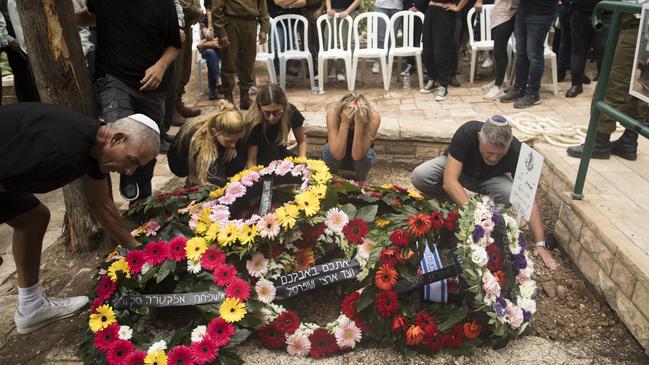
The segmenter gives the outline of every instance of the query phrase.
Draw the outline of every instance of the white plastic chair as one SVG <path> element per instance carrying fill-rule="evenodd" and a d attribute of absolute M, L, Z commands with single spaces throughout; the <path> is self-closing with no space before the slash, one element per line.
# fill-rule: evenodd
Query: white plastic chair
<path fill-rule="evenodd" d="M 308 47 L 308 21 L 304 16 L 292 14 L 287 14 L 278 16 L 272 20 L 271 24 L 272 28 L 273 38 L 271 45 L 272 52 L 278 55 L 280 67 L 280 87 L 285 90 L 286 82 L 286 73 L 287 61 L 293 59 L 306 60 L 308 66 L 311 89 L 315 88 L 313 65 L 313 59 Z M 282 35 L 277 31 L 278 27 L 283 28 Z M 303 33 L 299 34 L 301 28 Z M 303 39 L 298 39 L 302 35 Z"/>
<path fill-rule="evenodd" d="M 384 88 L 386 92 L 389 90 L 389 81 L 386 60 L 388 53 L 388 42 L 384 42 L 383 47 L 379 48 L 378 35 L 378 25 L 380 21 L 385 22 L 385 33 L 383 39 L 388 39 L 388 31 L 390 20 L 386 14 L 375 12 L 368 12 L 357 16 L 354 20 L 353 27 L 353 34 L 355 47 L 353 54 L 351 91 L 354 91 L 358 65 L 358 60 L 361 58 L 374 59 L 379 58 L 382 72 Z M 361 48 L 359 26 L 362 21 L 366 21 L 366 43 L 364 48 Z"/>
<path fill-rule="evenodd" d="M 387 70 L 387 79 L 391 80 L 394 57 L 405 57 L 414 56 L 416 61 L 420 89 L 424 88 L 423 78 L 422 55 L 422 50 L 421 33 L 419 39 L 419 46 L 415 46 L 415 37 L 414 32 L 415 22 L 420 21 L 423 25 L 424 19 L 424 14 L 420 12 L 414 12 L 408 10 L 395 13 L 390 19 L 390 43 L 392 46 L 389 51 L 389 60 Z M 403 36 L 400 46 L 397 41 L 395 25 L 400 22 L 402 25 L 402 32 Z"/>
<path fill-rule="evenodd" d="M 558 82 L 557 59 L 556 54 L 552 50 L 548 43 L 549 34 L 546 34 L 544 45 L 544 59 L 549 59 L 551 63 L 551 68 L 553 84 L 553 91 L 555 96 L 559 95 Z M 509 57 L 509 62 L 508 69 L 510 74 L 509 79 L 515 81 L 515 70 L 516 48 L 516 41 L 513 35 L 510 39 L 508 44 L 508 48 L 511 52 L 511 57 Z"/>
<path fill-rule="evenodd" d="M 479 15 L 479 40 L 474 39 L 474 32 L 472 18 L 475 13 L 475 8 L 470 9 L 467 14 L 467 23 L 469 38 L 469 44 L 471 51 L 470 78 L 470 83 L 473 85 L 475 73 L 477 55 L 478 51 L 486 51 L 494 49 L 494 42 L 491 35 L 491 13 L 494 5 L 483 5 L 482 11 Z"/>
<path fill-rule="evenodd" d="M 327 74 L 326 65 L 326 60 L 336 60 L 340 59 L 344 60 L 348 89 L 352 91 L 351 80 L 352 54 L 351 31 L 353 21 L 350 15 L 344 18 L 337 16 L 331 17 L 325 14 L 317 18 L 317 26 L 319 46 L 318 61 L 318 68 L 320 75 L 318 82 L 320 93 L 324 93 L 324 80 Z M 346 39 L 344 39 L 343 30 L 346 26 L 348 30 Z"/>
<path fill-rule="evenodd" d="M 275 70 L 274 65 L 274 54 L 269 51 L 268 38 L 265 43 L 257 46 L 257 51 L 256 55 L 255 62 L 261 62 L 267 65 L 268 72 L 271 83 L 277 84 L 277 79 Z M 257 40 L 259 35 L 261 26 L 257 25 Z M 271 25 L 272 23 L 272 17 L 271 19 Z"/>
<path fill-rule="evenodd" d="M 194 50 L 194 54 L 195 60 L 197 67 L 197 77 L 198 87 L 202 96 L 204 94 L 203 87 L 203 80 L 202 82 L 203 74 L 203 65 L 206 64 L 206 60 L 202 58 L 201 53 L 199 52 L 197 47 L 200 42 L 201 38 L 200 33 L 200 26 L 196 25 L 192 27 L 192 47 Z"/>

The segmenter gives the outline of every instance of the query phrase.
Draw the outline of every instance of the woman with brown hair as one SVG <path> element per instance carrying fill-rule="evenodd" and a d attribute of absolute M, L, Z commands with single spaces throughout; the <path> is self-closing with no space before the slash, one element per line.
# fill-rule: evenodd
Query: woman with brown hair
<path fill-rule="evenodd" d="M 186 186 L 213 184 L 220 186 L 226 183 L 227 179 L 245 168 L 246 156 L 245 146 L 241 140 L 246 131 L 244 120 L 240 112 L 227 100 L 216 101 L 217 111 L 208 114 L 204 117 L 194 119 L 184 125 L 168 152 L 168 162 L 171 170 L 176 176 L 187 177 Z"/>
<path fill-rule="evenodd" d="M 328 136 L 327 142 L 323 147 L 322 158 L 333 172 L 340 168 L 353 169 L 356 173 L 356 180 L 365 182 L 369 171 L 376 158 L 376 154 L 373 148 L 373 142 L 380 125 L 380 116 L 371 106 L 362 94 L 351 93 L 346 95 L 338 102 L 328 108 L 326 117 Z"/>
<path fill-rule="evenodd" d="M 297 108 L 288 102 L 284 91 L 275 84 L 269 84 L 259 89 L 255 101 L 255 105 L 246 112 L 245 117 L 246 123 L 250 132 L 246 140 L 247 150 L 247 167 L 258 165 L 267 165 L 272 161 L 282 159 L 295 154 L 287 149 L 289 131 L 292 130 L 297 143 L 297 156 L 302 157 L 306 156 L 307 144 L 304 127 L 303 128 L 304 118 Z"/>

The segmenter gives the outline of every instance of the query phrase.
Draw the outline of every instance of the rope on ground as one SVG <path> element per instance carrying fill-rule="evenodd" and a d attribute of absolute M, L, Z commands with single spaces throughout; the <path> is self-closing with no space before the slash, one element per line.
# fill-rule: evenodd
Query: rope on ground
<path fill-rule="evenodd" d="M 562 123 L 553 118 L 540 116 L 527 112 L 523 112 L 507 117 L 513 127 L 524 133 L 535 137 L 540 136 L 548 143 L 554 146 L 565 148 L 571 146 L 583 144 L 585 140 L 587 130 L 587 126 L 573 126 Z"/>

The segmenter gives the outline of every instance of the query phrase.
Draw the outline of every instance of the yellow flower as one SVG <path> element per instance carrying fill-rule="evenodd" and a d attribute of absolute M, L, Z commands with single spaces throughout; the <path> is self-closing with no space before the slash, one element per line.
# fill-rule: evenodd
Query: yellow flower
<path fill-rule="evenodd" d="M 315 214 L 319 211 L 320 207 L 320 202 L 316 196 L 313 192 L 308 190 L 306 192 L 299 194 L 295 197 L 295 200 L 298 205 L 300 209 L 304 210 L 306 216 L 309 217 Z"/>
<path fill-rule="evenodd" d="M 106 328 L 116 321 L 115 315 L 112 309 L 108 304 L 105 304 L 96 308 L 96 312 L 90 315 L 89 325 L 94 334 Z"/>
<path fill-rule="evenodd" d="M 118 248 L 119 249 L 123 246 L 119 245 L 117 247 L 106 256 L 106 260 L 109 260 L 116 256 L 119 256 Z M 139 230 L 143 227 L 146 226 L 146 225 L 147 224 L 143 225 L 136 230 Z M 141 233 L 143 233 L 142 231 Z"/>
<path fill-rule="evenodd" d="M 408 195 L 412 198 L 418 200 L 423 200 L 425 199 L 423 195 L 419 192 L 415 190 L 411 189 L 408 189 Z"/>
<path fill-rule="evenodd" d="M 244 318 L 244 316 L 247 314 L 245 304 L 240 302 L 238 298 L 226 298 L 220 307 L 219 312 L 220 316 L 227 322 L 230 323 L 237 322 Z"/>
<path fill-rule="evenodd" d="M 216 239 L 218 234 L 221 227 L 221 223 L 220 222 L 216 222 L 216 223 L 211 224 L 207 230 L 205 237 L 205 238 L 211 242 L 215 240 Z"/>
<path fill-rule="evenodd" d="M 148 353 L 144 360 L 144 364 L 147 365 L 167 365 L 167 356 L 164 351 L 165 350 L 160 349 L 155 351 Z"/>
<path fill-rule="evenodd" d="M 186 255 L 189 260 L 196 261 L 200 261 L 201 255 L 207 251 L 207 244 L 204 238 L 200 237 L 194 237 L 187 241 L 185 249 L 186 251 Z"/>
<path fill-rule="evenodd" d="M 225 191 L 225 189 L 223 188 L 219 188 L 217 189 L 216 189 L 211 192 L 210 191 L 209 198 L 212 199 L 216 199 L 224 195 Z"/>
<path fill-rule="evenodd" d="M 254 171 L 258 171 L 262 170 L 265 166 L 261 165 L 258 165 L 251 167 L 247 170 Z"/>
<path fill-rule="evenodd" d="M 239 241 L 244 245 L 249 245 L 253 243 L 255 239 L 258 234 L 258 229 L 256 225 L 249 225 L 245 224 L 247 225 L 243 225 L 243 227 L 239 233 L 238 236 Z"/>
<path fill-rule="evenodd" d="M 324 185 L 326 184 L 331 180 L 332 176 L 329 172 L 329 171 L 324 170 L 322 171 L 317 171 L 313 176 L 314 181 L 319 185 Z"/>
<path fill-rule="evenodd" d="M 224 229 L 220 231 L 217 237 L 218 242 L 220 246 L 225 247 L 223 246 L 228 246 L 235 242 L 239 237 L 239 233 L 240 231 L 235 224 L 229 223 L 231 224 L 226 225 Z"/>
<path fill-rule="evenodd" d="M 123 258 L 118 259 L 120 260 L 115 261 L 109 266 L 108 270 L 108 274 L 112 281 L 116 282 L 117 280 L 117 274 L 120 270 L 126 274 L 126 278 L 131 278 L 131 277 L 127 261 Z"/>
<path fill-rule="evenodd" d="M 296 219 L 299 214 L 299 210 L 297 206 L 293 204 L 286 204 L 281 207 L 276 209 L 275 213 L 276 217 L 280 224 L 284 228 L 293 228 L 296 223 Z"/>
<path fill-rule="evenodd" d="M 383 228 L 389 224 L 390 222 L 389 220 L 381 218 L 377 218 L 375 221 L 375 223 L 379 228 Z"/>
<path fill-rule="evenodd" d="M 243 173 L 246 171 L 242 171 L 232 176 L 229 181 L 231 182 L 229 183 L 238 182 L 240 181 L 242 176 L 246 174 Z M 225 188 L 227 189 L 227 184 Z"/>
<path fill-rule="evenodd" d="M 312 186 L 309 190 L 313 192 L 313 193 L 317 198 L 321 200 L 324 199 L 325 195 L 326 195 L 327 187 L 326 185 L 314 185 L 316 186 Z"/>
<path fill-rule="evenodd" d="M 386 184 L 388 183 L 380 185 L 380 188 L 386 190 L 393 190 L 393 184 Z"/>
<path fill-rule="evenodd" d="M 212 212 L 211 209 L 207 208 L 203 208 L 199 214 L 198 224 L 196 225 L 195 232 L 199 234 L 204 234 L 212 223 L 210 216 Z"/>
<path fill-rule="evenodd" d="M 307 162 L 308 161 L 306 157 L 293 157 L 289 160 L 296 164 L 303 164 Z"/>

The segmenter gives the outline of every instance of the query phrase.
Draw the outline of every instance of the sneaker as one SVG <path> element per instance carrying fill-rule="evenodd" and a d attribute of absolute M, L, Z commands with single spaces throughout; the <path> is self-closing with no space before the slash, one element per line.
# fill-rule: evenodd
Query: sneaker
<path fill-rule="evenodd" d="M 16 311 L 14 321 L 16 325 L 16 329 L 19 334 L 27 334 L 37 330 L 53 322 L 61 319 L 70 317 L 76 314 L 87 304 L 89 300 L 86 296 L 82 296 L 67 298 L 56 299 L 43 296 L 43 302 L 40 308 L 29 316 L 25 316 Z"/>
<path fill-rule="evenodd" d="M 424 87 L 420 91 L 421 94 L 428 94 L 432 92 L 436 87 L 437 85 L 435 81 L 433 80 L 429 80 Z"/>
<path fill-rule="evenodd" d="M 256 86 L 252 85 L 254 86 L 250 86 L 249 91 L 248 89 L 249 95 L 255 96 L 253 95 L 257 95 L 258 90 Z"/>
<path fill-rule="evenodd" d="M 374 62 L 373 67 L 372 65 L 371 72 L 374 74 L 378 74 L 380 71 L 380 67 L 378 62 Z"/>
<path fill-rule="evenodd" d="M 495 80 L 494 80 L 490 82 L 489 83 L 482 86 L 482 90 L 485 92 L 487 92 L 492 89 L 495 85 Z"/>
<path fill-rule="evenodd" d="M 506 93 L 499 99 L 501 103 L 506 103 L 515 101 L 521 98 L 525 95 L 523 90 L 513 87 L 506 91 Z"/>
<path fill-rule="evenodd" d="M 401 73 L 400 75 L 402 76 L 406 76 L 411 75 L 415 72 L 415 66 L 410 64 L 407 64 L 405 68 Z"/>
<path fill-rule="evenodd" d="M 455 87 L 461 87 L 461 85 L 455 76 L 451 77 L 449 81 L 449 85 Z"/>
<path fill-rule="evenodd" d="M 537 94 L 526 94 L 526 95 L 519 99 L 514 102 L 514 107 L 519 109 L 531 107 L 531 106 L 540 104 L 541 102 L 540 96 Z"/>
<path fill-rule="evenodd" d="M 488 100 L 496 100 L 506 94 L 504 92 L 500 87 L 493 85 L 483 97 L 483 99 Z"/>
<path fill-rule="evenodd" d="M 132 201 L 138 199 L 140 194 L 140 190 L 138 185 L 136 181 L 132 178 L 124 174 L 121 174 L 120 179 L 120 184 L 119 188 L 121 196 L 128 201 Z"/>
<path fill-rule="evenodd" d="M 342 72 L 338 72 L 340 73 L 337 73 L 336 77 L 338 81 L 343 82 L 346 80 L 345 76 Z"/>
<path fill-rule="evenodd" d="M 485 58 L 481 65 L 481 68 L 485 69 L 493 66 L 493 62 L 490 57 L 486 57 L 488 58 Z"/>
<path fill-rule="evenodd" d="M 447 97 L 448 93 L 447 87 L 439 86 L 437 92 L 437 94 L 435 98 L 436 101 L 443 101 Z"/>

